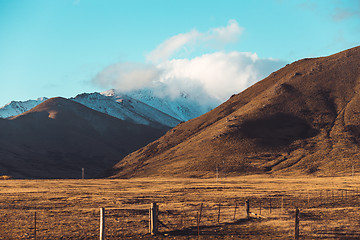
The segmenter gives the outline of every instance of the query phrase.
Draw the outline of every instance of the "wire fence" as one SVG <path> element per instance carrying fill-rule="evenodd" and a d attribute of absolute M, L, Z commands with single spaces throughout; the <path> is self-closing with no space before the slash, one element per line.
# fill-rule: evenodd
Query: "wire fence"
<path fill-rule="evenodd" d="M 296 191 L 292 194 L 273 193 L 268 196 L 239 197 L 234 199 L 217 202 L 201 202 L 200 198 L 197 203 L 175 202 L 160 202 L 158 216 L 160 233 L 170 235 L 197 237 L 206 231 L 209 235 L 218 231 L 216 227 L 238 223 L 245 223 L 240 221 L 248 218 L 244 201 L 248 200 L 250 204 L 250 217 L 267 221 L 275 221 L 280 220 L 288 222 L 286 236 L 292 236 L 294 232 L 293 224 L 296 207 L 300 209 L 300 234 L 315 238 L 332 238 L 343 237 L 360 238 L 360 223 L 358 215 L 360 204 L 360 193 L 358 188 L 351 189 L 332 189 L 317 191 Z M 52 207 L 33 209 L 20 209 L 14 205 L 4 209 L 0 209 L 0 239 L 99 239 L 99 208 L 77 208 L 59 209 Z M 149 205 L 142 204 L 132 208 L 105 208 L 105 233 L 106 239 L 137 239 L 149 236 Z"/>

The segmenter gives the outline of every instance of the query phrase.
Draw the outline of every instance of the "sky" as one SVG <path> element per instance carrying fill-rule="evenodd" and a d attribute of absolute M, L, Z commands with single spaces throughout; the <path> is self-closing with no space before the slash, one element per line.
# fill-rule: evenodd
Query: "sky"
<path fill-rule="evenodd" d="M 169 86 L 166 94 L 177 96 L 182 91 L 191 91 L 195 94 L 201 91 L 223 101 L 233 94 L 241 91 L 288 63 L 304 58 L 330 55 L 343 50 L 360 45 L 360 0 L 256 0 L 252 1 L 224 0 L 171 0 L 50 0 L 0 0 L 0 106 L 15 100 L 24 100 L 55 96 L 72 97 L 84 92 L 97 92 L 115 88 L 125 92 L 151 86 L 159 81 Z"/>

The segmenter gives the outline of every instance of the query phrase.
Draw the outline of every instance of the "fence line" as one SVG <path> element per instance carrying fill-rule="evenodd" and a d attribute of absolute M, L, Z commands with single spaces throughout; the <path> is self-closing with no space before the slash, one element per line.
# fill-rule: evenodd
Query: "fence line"
<path fill-rule="evenodd" d="M 172 231 L 181 230 L 193 227 L 197 228 L 197 234 L 201 234 L 202 227 L 207 226 L 215 226 L 221 224 L 233 223 L 241 219 L 256 217 L 260 218 L 264 217 L 269 218 L 273 216 L 287 216 L 294 213 L 294 209 L 298 208 L 303 210 L 320 209 L 327 209 L 333 207 L 338 207 L 353 206 L 359 199 L 359 188 L 354 188 L 350 190 L 346 189 L 329 189 L 317 191 L 298 191 L 291 194 L 273 194 L 267 197 L 255 196 L 247 196 L 239 197 L 234 200 L 224 201 L 216 203 L 212 202 L 200 202 L 196 205 L 186 205 L 179 208 L 166 209 L 162 207 L 160 209 L 154 208 L 158 219 L 153 222 L 153 226 L 159 228 L 160 231 Z M 142 208 L 100 208 L 100 232 L 81 233 L 85 235 L 95 236 L 98 235 L 100 239 L 105 239 L 105 236 L 122 236 L 124 228 L 136 228 L 135 234 L 147 234 L 151 229 L 150 225 L 152 217 L 148 218 L 149 208 L 140 207 Z M 18 220 L 21 226 L 10 229 L 4 239 L 14 238 L 11 233 L 22 238 L 40 239 L 53 236 L 46 224 L 53 219 L 59 219 L 59 228 L 68 227 L 64 219 L 69 218 L 66 211 L 53 211 L 39 208 L 35 210 L 19 210 L 19 215 L 23 215 Z M 88 211 L 79 226 L 83 224 L 98 225 L 93 221 L 98 219 L 99 214 L 98 210 L 93 209 Z M 72 232 L 76 232 L 76 225 L 71 226 Z M 157 225 L 157 220 L 161 220 L 161 224 Z M 154 227 L 154 235 L 158 232 Z M 0 218 L 2 218 L 2 213 L 0 208 Z M 79 219 L 81 215 L 81 211 L 79 211 Z M 22 226 L 33 226 L 27 228 Z M 10 219 L 4 218 L 7 222 Z M 17 215 L 12 218 L 17 219 Z M 32 215 L 32 222 L 30 219 Z M 17 230 L 20 234 L 16 233 Z"/>

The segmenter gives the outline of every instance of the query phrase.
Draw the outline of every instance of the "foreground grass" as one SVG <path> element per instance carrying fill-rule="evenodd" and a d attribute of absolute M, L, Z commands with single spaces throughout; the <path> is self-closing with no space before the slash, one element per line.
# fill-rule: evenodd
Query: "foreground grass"
<path fill-rule="evenodd" d="M 106 231 L 107 239 L 160 239 L 164 238 L 177 239 L 261 239 L 288 239 L 293 236 L 294 210 L 297 206 L 301 210 L 300 221 L 301 238 L 306 239 L 352 239 L 360 238 L 360 221 L 359 210 L 360 204 L 359 177 L 314 178 L 308 177 L 281 178 L 262 175 L 229 178 L 218 181 L 214 179 L 189 179 L 149 178 L 122 180 L 0 180 L 0 239 L 31 239 L 35 238 L 34 219 L 36 211 L 36 239 L 98 239 L 99 217 L 99 207 L 106 207 Z M 165 224 L 160 227 L 159 236 L 148 236 L 148 209 L 151 202 L 159 202 L 160 210 L 159 218 Z M 262 218 L 246 220 L 245 211 L 243 206 L 246 199 L 250 200 L 252 213 L 260 214 L 260 204 Z M 198 233 L 196 218 L 203 202 L 202 217 Z M 219 203 L 221 209 L 220 220 L 218 215 Z"/>

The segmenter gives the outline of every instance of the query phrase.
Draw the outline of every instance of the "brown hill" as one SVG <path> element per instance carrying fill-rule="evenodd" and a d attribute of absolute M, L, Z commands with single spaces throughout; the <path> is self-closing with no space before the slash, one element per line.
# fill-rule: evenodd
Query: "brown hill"
<path fill-rule="evenodd" d="M 360 133 L 360 46 L 326 57 L 300 60 L 284 67 L 241 93 L 233 96 L 226 102 L 207 114 L 179 125 L 158 140 L 129 155 L 114 166 L 112 177 L 128 178 L 126 177 L 158 175 L 213 177 L 217 168 L 219 172 L 231 175 L 254 173 L 312 173 L 322 175 L 350 172 L 353 164 L 358 170 L 360 155 L 359 149 Z"/>
<path fill-rule="evenodd" d="M 129 123 L 93 110 L 73 101 L 62 98 L 53 98 L 48 100 L 29 111 L 10 119 L 0 119 L 0 175 L 8 175 L 19 178 L 81 178 L 81 168 L 85 168 L 85 177 L 97 177 L 104 174 L 105 169 L 110 168 L 124 156 L 154 140 L 164 134 L 166 129 L 155 129 L 151 127 Z"/>

